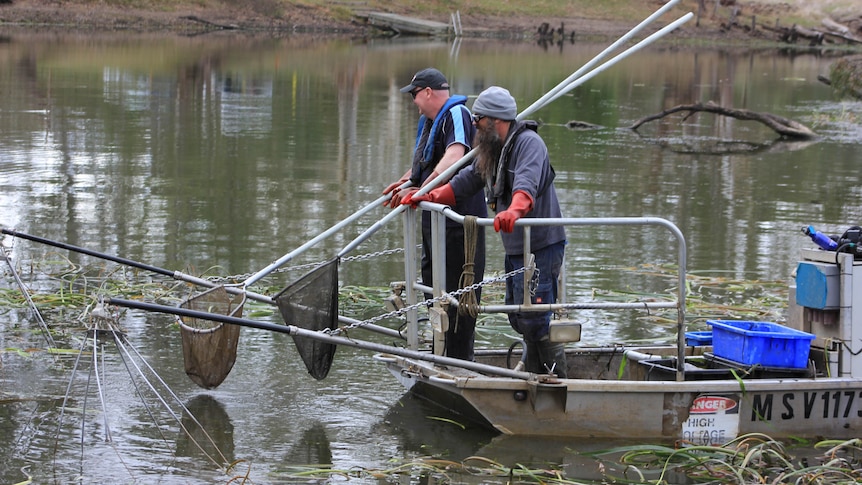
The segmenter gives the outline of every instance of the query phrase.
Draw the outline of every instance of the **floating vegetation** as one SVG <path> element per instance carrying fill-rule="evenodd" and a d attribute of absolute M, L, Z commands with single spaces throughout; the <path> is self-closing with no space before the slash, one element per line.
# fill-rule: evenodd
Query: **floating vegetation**
<path fill-rule="evenodd" d="M 396 483 L 402 477 L 410 478 L 412 483 L 433 483 L 443 484 L 462 483 L 513 484 L 524 483 L 582 484 L 586 482 L 566 479 L 562 470 L 553 468 L 533 468 L 517 464 L 512 467 L 506 466 L 491 459 L 479 456 L 471 456 L 459 461 L 428 457 L 406 460 L 393 460 L 389 468 L 354 468 L 347 470 L 334 469 L 325 465 L 299 465 L 289 467 L 278 474 L 278 478 L 285 480 L 314 479 L 321 483 L 329 483 L 333 481 L 343 481 L 373 479 Z"/>
<path fill-rule="evenodd" d="M 700 324 L 706 329 L 705 321 L 712 319 L 734 319 L 778 321 L 782 319 L 782 315 L 787 303 L 788 291 L 786 282 L 778 281 L 748 280 L 726 277 L 722 271 L 705 271 L 701 272 L 688 272 L 686 280 L 686 320 L 693 330 Z M 660 300 L 675 301 L 677 288 L 673 286 L 667 289 L 667 293 L 647 293 L 619 290 L 594 289 L 591 296 L 597 300 L 620 302 L 655 301 Z M 638 274 L 663 278 L 675 285 L 677 281 L 677 268 L 673 265 L 655 265 L 645 264 L 640 266 L 614 269 Z M 676 312 L 673 308 L 665 311 L 653 311 L 644 317 L 652 322 L 669 326 L 676 325 Z"/>
<path fill-rule="evenodd" d="M 384 305 L 385 300 L 390 294 L 388 287 L 370 287 L 350 285 L 339 287 L 339 308 L 342 313 L 365 315 L 380 313 Z"/>
<path fill-rule="evenodd" d="M 710 446 L 685 446 L 644 445 L 624 446 L 585 453 L 570 452 L 598 460 L 597 468 L 605 478 L 600 480 L 586 481 L 567 478 L 564 465 L 558 464 L 506 464 L 481 456 L 470 456 L 459 461 L 430 457 L 390 461 L 391 466 L 384 468 L 368 468 L 336 469 L 324 464 L 290 466 L 278 472 L 278 478 L 285 480 L 307 480 L 319 483 L 371 479 L 397 483 L 408 477 L 411 483 L 422 483 L 543 484 L 635 483 L 665 485 L 676 483 L 683 477 L 694 483 L 733 484 L 765 483 L 776 484 L 810 484 L 833 485 L 859 483 L 862 478 L 862 439 L 818 442 L 813 448 L 823 453 L 798 457 L 793 455 L 786 444 L 761 434 L 748 434 L 722 445 Z"/>
<path fill-rule="evenodd" d="M 27 264 L 28 287 L 31 299 L 40 311 L 51 315 L 54 322 L 52 333 L 70 327 L 59 322 L 83 322 L 98 298 L 111 297 L 177 303 L 200 289 L 190 284 L 129 268 L 103 265 L 81 266 L 62 259 Z M 687 279 L 686 322 L 689 330 L 707 329 L 706 321 L 712 319 L 735 319 L 781 321 L 787 298 L 786 282 L 738 279 L 727 277 L 722 271 L 688 272 Z M 590 296 L 594 301 L 626 302 L 676 300 L 676 265 L 646 265 L 612 269 L 668 281 L 667 291 L 659 293 L 637 292 L 625 289 L 593 289 Z M 362 319 L 377 315 L 386 310 L 387 299 L 393 294 L 389 287 L 345 285 L 339 288 L 339 313 Z M 478 316 L 476 331 L 477 345 L 503 338 L 507 341 L 518 340 L 504 314 L 491 313 Z M 659 309 L 648 312 L 638 312 L 635 317 L 649 322 L 655 328 L 666 328 L 665 335 L 676 330 L 676 313 L 674 309 Z M 0 287 L 0 309 L 25 308 L 27 301 L 16 286 Z M 482 303 L 503 302 L 506 285 L 491 275 L 486 280 L 494 281 L 483 286 Z M 270 318 L 276 313 L 275 306 L 249 299 L 246 318 Z M 263 294 L 274 294 L 281 287 L 264 287 L 252 289 Z M 653 343 L 663 340 L 667 336 L 659 336 Z"/>
<path fill-rule="evenodd" d="M 721 483 L 830 484 L 858 483 L 862 478 L 862 440 L 857 439 L 845 441 L 824 441 L 816 444 L 813 448 L 827 450 L 821 456 L 797 458 L 791 454 L 784 443 L 761 434 L 747 434 L 719 446 L 683 446 L 678 448 L 648 445 L 622 447 L 585 454 L 591 456 L 620 455 L 619 463 L 626 467 L 627 477 L 607 477 L 615 480 L 632 481 L 628 474 L 636 475 L 641 483 L 668 484 L 667 473 L 673 470 L 699 482 Z M 644 470 L 660 470 L 661 474 L 656 480 L 644 480 Z"/>
<path fill-rule="evenodd" d="M 86 308 L 93 303 L 96 296 L 133 298 L 144 298 L 158 300 L 171 299 L 176 300 L 188 285 L 174 280 L 153 279 L 152 275 L 122 267 L 109 268 L 104 265 L 82 266 L 74 264 L 67 260 L 32 262 L 25 273 L 28 277 L 27 284 L 30 298 L 40 310 L 55 310 L 59 308 L 74 309 Z M 16 308 L 25 307 L 28 302 L 17 286 L 0 288 L 0 308 Z"/>

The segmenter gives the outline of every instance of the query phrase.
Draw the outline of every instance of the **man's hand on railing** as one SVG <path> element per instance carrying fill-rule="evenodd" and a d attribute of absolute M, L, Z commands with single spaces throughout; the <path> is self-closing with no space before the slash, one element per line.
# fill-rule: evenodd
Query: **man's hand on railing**
<path fill-rule="evenodd" d="M 419 203 L 424 201 L 437 203 L 450 206 L 454 206 L 456 204 L 456 200 L 454 192 L 450 185 L 447 184 L 435 189 L 424 195 L 414 196 L 414 193 L 410 193 L 401 200 L 401 205 L 409 205 L 413 208 L 417 207 Z"/>
<path fill-rule="evenodd" d="M 502 231 L 508 233 L 513 231 L 515 222 L 529 212 L 533 206 L 533 200 L 531 196 L 524 191 L 518 190 L 513 194 L 512 201 L 507 209 L 497 214 L 494 220 L 494 228 L 496 232 Z"/>

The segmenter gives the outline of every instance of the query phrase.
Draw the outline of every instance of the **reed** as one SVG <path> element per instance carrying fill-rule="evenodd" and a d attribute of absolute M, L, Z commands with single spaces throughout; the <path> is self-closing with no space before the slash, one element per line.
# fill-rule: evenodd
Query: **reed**
<path fill-rule="evenodd" d="M 348 470 L 337 470 L 328 465 L 295 465 L 280 471 L 277 478 L 284 480 L 315 480 L 323 483 L 331 480 L 372 479 L 394 482 L 408 479 L 412 482 L 513 484 L 524 483 L 575 485 L 590 483 L 634 483 L 663 485 L 671 483 L 669 473 L 682 474 L 695 483 L 730 484 L 753 483 L 838 485 L 859 483 L 862 478 L 862 440 L 822 441 L 803 451 L 824 450 L 818 456 L 797 458 L 785 443 L 761 434 L 751 434 L 739 437 L 722 445 L 710 446 L 689 446 L 679 442 L 677 446 L 655 445 L 641 445 L 623 446 L 586 453 L 571 453 L 594 458 L 600 462 L 599 469 L 603 471 L 604 480 L 587 482 L 566 476 L 565 466 L 558 464 L 505 464 L 483 456 L 470 456 L 459 461 L 433 457 L 424 457 L 405 460 L 393 460 L 387 468 L 356 468 Z M 647 478 L 653 472 L 659 473 L 656 478 Z M 622 476 L 609 470 L 623 470 Z"/>

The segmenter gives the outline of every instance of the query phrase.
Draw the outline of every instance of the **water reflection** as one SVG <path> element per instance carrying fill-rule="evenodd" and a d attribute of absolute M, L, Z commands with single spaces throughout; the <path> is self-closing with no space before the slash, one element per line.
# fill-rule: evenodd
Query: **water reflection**
<path fill-rule="evenodd" d="M 473 455 L 484 445 L 499 434 L 476 422 L 408 393 L 402 396 L 386 413 L 374 429 L 381 434 L 393 434 L 398 437 L 400 445 L 404 450 L 432 456 L 441 456 L 451 460 L 458 461 Z"/>
<path fill-rule="evenodd" d="M 235 461 L 234 426 L 222 403 L 215 397 L 208 394 L 200 394 L 195 396 L 185 404 L 189 412 L 183 414 L 182 423 L 182 431 L 178 436 L 176 442 L 176 456 L 203 459 L 225 466 Z"/>
<path fill-rule="evenodd" d="M 284 463 L 300 465 L 330 465 L 334 462 L 330 442 L 325 425 L 318 421 L 314 421 L 312 425 L 305 429 L 291 447 L 285 457 Z"/>
<path fill-rule="evenodd" d="M 234 136 L 264 137 L 271 133 L 273 116 L 272 109 L 272 85 L 270 80 L 254 76 L 247 77 L 242 73 L 233 73 L 229 72 L 216 79 L 215 88 L 221 97 L 220 128 L 223 135 Z"/>
<path fill-rule="evenodd" d="M 630 464 L 621 464 L 619 459 L 626 450 L 630 449 L 631 443 L 620 440 L 590 440 L 576 441 L 554 438 L 500 436 L 495 438 L 485 446 L 476 451 L 476 456 L 491 457 L 501 466 L 507 468 L 534 470 L 549 470 L 562 471 L 568 476 L 592 483 L 605 483 L 609 481 L 634 481 L 634 483 L 650 483 L 661 480 L 678 485 L 697 483 L 678 471 L 644 466 L 633 469 Z M 673 447 L 671 443 L 652 443 L 652 444 Z M 638 443 L 647 446 L 651 443 Z"/>

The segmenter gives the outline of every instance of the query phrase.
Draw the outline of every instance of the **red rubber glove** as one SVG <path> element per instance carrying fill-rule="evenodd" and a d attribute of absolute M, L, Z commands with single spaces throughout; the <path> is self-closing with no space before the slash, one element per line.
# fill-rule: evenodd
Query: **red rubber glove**
<path fill-rule="evenodd" d="M 518 189 L 513 195 L 512 202 L 506 210 L 497 214 L 494 220 L 494 228 L 496 232 L 502 231 L 508 233 L 513 231 L 515 222 L 520 218 L 527 214 L 533 207 L 533 198 L 527 193 Z"/>
<path fill-rule="evenodd" d="M 456 204 L 456 200 L 454 192 L 450 184 L 446 184 L 435 189 L 424 195 L 414 195 L 415 192 L 409 194 L 401 200 L 401 205 L 409 205 L 413 208 L 416 208 L 419 203 L 425 201 L 437 203 L 445 205 L 453 206 Z"/>

